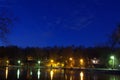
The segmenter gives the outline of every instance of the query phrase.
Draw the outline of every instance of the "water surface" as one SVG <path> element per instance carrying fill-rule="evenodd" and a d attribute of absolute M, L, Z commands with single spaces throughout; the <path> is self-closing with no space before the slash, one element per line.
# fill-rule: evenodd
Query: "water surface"
<path fill-rule="evenodd" d="M 4 68 L 0 68 L 0 80 L 120 80 L 120 76 L 117 74 L 118 75 L 112 74 L 96 73 L 91 72 L 87 72 L 79 70 L 72 70 L 56 69 L 43 69 L 37 68 L 39 69 L 31 68 L 24 69 L 22 68 L 10 68 L 6 67 Z"/>

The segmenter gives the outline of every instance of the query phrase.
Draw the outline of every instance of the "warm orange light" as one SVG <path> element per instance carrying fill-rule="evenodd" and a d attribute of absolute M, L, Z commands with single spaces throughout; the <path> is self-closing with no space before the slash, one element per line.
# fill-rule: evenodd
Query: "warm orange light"
<path fill-rule="evenodd" d="M 57 64 L 58 65 L 60 65 L 59 61 Z"/>
<path fill-rule="evenodd" d="M 83 77 L 84 77 L 84 73 L 82 72 L 80 72 L 80 80 L 84 80 Z"/>
<path fill-rule="evenodd" d="M 54 73 L 52 69 L 50 72 L 50 74 L 51 80 L 53 80 L 53 77 Z"/>
<path fill-rule="evenodd" d="M 83 59 L 80 59 L 80 64 L 83 65 L 84 61 Z"/>
<path fill-rule="evenodd" d="M 80 62 L 83 63 L 83 59 L 80 59 Z"/>
<path fill-rule="evenodd" d="M 70 56 L 69 60 L 72 61 L 73 60 Z"/>
<path fill-rule="evenodd" d="M 8 65 L 9 61 L 9 60 L 7 60 L 6 62 Z"/>
<path fill-rule="evenodd" d="M 6 80 L 8 77 L 8 67 L 6 67 L 5 74 Z"/>
<path fill-rule="evenodd" d="M 64 64 L 62 62 L 61 66 L 64 67 Z"/>
<path fill-rule="evenodd" d="M 55 61 L 53 60 L 49 61 L 52 63 Z"/>

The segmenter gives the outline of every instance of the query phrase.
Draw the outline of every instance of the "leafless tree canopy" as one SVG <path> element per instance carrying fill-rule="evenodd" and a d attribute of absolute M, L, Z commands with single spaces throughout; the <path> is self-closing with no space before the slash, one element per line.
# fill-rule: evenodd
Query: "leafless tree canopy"
<path fill-rule="evenodd" d="M 6 8 L 2 8 L 1 10 L 0 8 L 0 40 L 3 42 L 7 42 L 7 35 L 10 31 L 11 25 L 12 25 L 14 20 L 12 15 L 10 13 Z"/>
<path fill-rule="evenodd" d="M 113 49 L 116 45 L 120 45 L 120 25 L 118 25 L 118 26 L 114 31 L 111 36 L 111 46 Z"/>

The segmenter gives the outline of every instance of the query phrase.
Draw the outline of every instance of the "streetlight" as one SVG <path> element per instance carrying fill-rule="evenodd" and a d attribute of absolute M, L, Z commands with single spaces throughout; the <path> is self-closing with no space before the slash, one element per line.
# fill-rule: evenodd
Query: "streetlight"
<path fill-rule="evenodd" d="M 38 64 L 38 68 L 40 68 L 40 65 L 41 61 L 39 59 L 37 62 Z"/>
<path fill-rule="evenodd" d="M 18 60 L 18 64 L 22 63 L 20 62 L 22 61 Z"/>
<path fill-rule="evenodd" d="M 52 58 L 50 61 L 51 63 L 51 67 L 53 67 L 53 64 L 54 60 Z"/>
<path fill-rule="evenodd" d="M 109 57 L 111 58 L 109 59 L 112 59 L 112 65 L 114 69 L 115 64 L 115 60 L 114 62 L 115 58 L 113 55 Z"/>
<path fill-rule="evenodd" d="M 42 61 L 38 61 L 38 64 L 42 63 L 40 62 Z"/>
<path fill-rule="evenodd" d="M 71 56 L 69 59 L 70 65 L 69 63 L 70 67 L 73 67 L 74 63 L 74 60 Z"/>
<path fill-rule="evenodd" d="M 50 62 L 53 63 L 55 61 L 51 59 Z"/>
<path fill-rule="evenodd" d="M 73 60 L 70 56 L 69 60 L 72 61 Z"/>
<path fill-rule="evenodd" d="M 84 62 L 83 59 L 80 59 L 80 65 L 83 65 Z"/>
<path fill-rule="evenodd" d="M 9 64 L 9 60 L 6 61 L 8 67 Z"/>

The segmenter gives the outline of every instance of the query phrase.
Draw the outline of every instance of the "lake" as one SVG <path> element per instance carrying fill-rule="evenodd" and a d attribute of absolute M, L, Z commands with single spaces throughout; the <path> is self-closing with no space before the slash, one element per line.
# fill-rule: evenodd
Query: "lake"
<path fill-rule="evenodd" d="M 20 68 L 10 68 L 6 67 L 4 68 L 0 68 L 0 80 L 120 80 L 120 75 L 116 74 L 118 75 L 112 74 L 99 73 L 97 72 L 98 73 L 91 72 L 87 72 L 79 70 L 72 70 L 56 69 L 43 69 L 27 68 L 28 69 Z"/>

